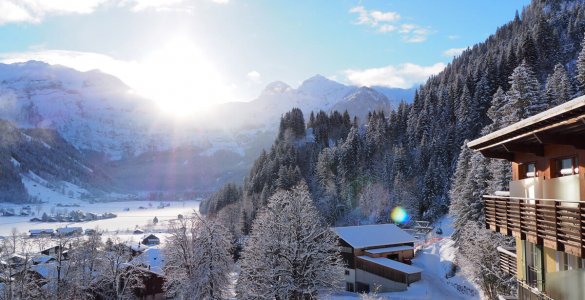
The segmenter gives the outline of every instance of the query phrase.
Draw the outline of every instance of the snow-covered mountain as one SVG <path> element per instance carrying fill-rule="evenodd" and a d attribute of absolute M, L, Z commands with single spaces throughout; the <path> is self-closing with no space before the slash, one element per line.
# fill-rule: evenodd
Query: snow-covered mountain
<path fill-rule="evenodd" d="M 253 161 L 262 149 L 270 146 L 276 133 L 281 115 L 295 107 L 301 108 L 303 112 L 338 109 L 347 110 L 353 115 L 363 116 L 368 110 L 378 109 L 391 110 L 391 100 L 376 91 L 393 96 L 392 90 L 381 88 L 359 88 L 342 84 L 318 75 L 305 80 L 297 89 L 282 82 L 275 82 L 267 85 L 257 98 L 248 102 L 235 102 L 219 105 L 205 118 L 198 118 L 179 124 L 160 113 L 156 104 L 152 101 L 139 96 L 116 77 L 97 71 L 80 72 L 73 69 L 37 61 L 30 61 L 24 63 L 0 64 L 0 118 L 10 121 L 22 128 L 46 128 L 55 130 L 87 158 L 93 158 L 93 162 L 107 165 L 107 172 L 115 181 L 139 190 L 163 189 L 185 189 L 191 187 L 197 190 L 212 190 L 226 181 L 239 180 L 245 175 Z M 412 98 L 413 90 L 396 90 L 394 101 L 399 98 L 409 102 Z"/>
<path fill-rule="evenodd" d="M 100 168 L 90 164 L 86 161 L 82 154 L 61 137 L 58 133 L 52 130 L 35 128 L 31 129 L 20 129 L 10 122 L 0 120 L 0 202 L 23 202 L 29 200 L 28 189 L 33 186 L 42 185 L 48 188 L 64 190 L 65 187 L 74 186 L 82 187 L 88 198 L 98 192 L 111 191 L 115 185 Z M 25 183 L 31 182 L 30 186 Z"/>
<path fill-rule="evenodd" d="M 281 115 L 295 107 L 299 108 L 307 115 L 312 111 L 322 110 L 328 112 L 334 110 L 343 111 L 347 109 L 351 116 L 365 117 L 368 111 L 383 109 L 388 112 L 397 106 L 401 101 L 412 102 L 415 89 L 396 89 L 381 87 L 363 87 L 347 86 L 319 75 L 306 79 L 296 90 L 285 83 L 279 81 L 268 84 L 258 97 L 251 102 L 226 103 L 217 108 L 216 115 L 220 116 L 217 120 L 230 120 L 229 126 L 251 128 L 263 127 L 276 128 Z"/>
<path fill-rule="evenodd" d="M 371 88 L 365 87 L 361 87 L 351 92 L 333 106 L 332 110 L 343 111 L 348 111 L 352 116 L 356 116 L 362 122 L 366 122 L 368 113 L 372 111 L 384 111 L 388 117 L 393 108 L 387 97 L 384 95 Z"/>

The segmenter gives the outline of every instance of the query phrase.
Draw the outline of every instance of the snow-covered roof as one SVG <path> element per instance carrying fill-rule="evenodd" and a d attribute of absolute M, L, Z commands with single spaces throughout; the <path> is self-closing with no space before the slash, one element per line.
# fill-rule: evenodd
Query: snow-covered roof
<path fill-rule="evenodd" d="M 42 264 L 54 259 L 56 259 L 52 256 L 42 254 L 37 256 L 36 256 L 32 259 L 34 263 L 38 264 Z"/>
<path fill-rule="evenodd" d="M 575 123 L 580 124 L 579 120 L 574 118 L 582 118 L 585 113 L 585 96 L 581 96 L 565 103 L 557 106 L 533 116 L 481 137 L 467 143 L 468 147 L 475 150 L 480 150 L 496 146 L 516 139 L 530 137 L 535 132 L 539 132 L 546 131 L 565 124 L 563 123 L 572 119 L 575 119 Z"/>
<path fill-rule="evenodd" d="M 150 271 L 156 273 L 163 274 L 164 258 L 160 247 L 158 246 L 156 247 L 151 247 L 147 249 L 133 260 L 133 263 L 136 264 L 136 263 L 145 265 Z"/>
<path fill-rule="evenodd" d="M 40 264 L 31 266 L 31 270 L 32 270 L 38 273 L 41 277 L 46 278 L 56 278 L 57 276 L 57 263 L 53 262 L 53 263 Z M 65 262 L 62 262 L 62 271 L 65 270 L 68 266 L 67 261 L 63 261 Z"/>
<path fill-rule="evenodd" d="M 387 247 L 383 248 L 371 249 L 366 250 L 367 253 L 376 254 L 393 252 L 402 251 L 413 250 L 415 249 L 411 246 L 396 246 L 392 247 Z"/>
<path fill-rule="evenodd" d="M 34 234 L 51 233 L 51 234 L 55 231 L 52 229 L 30 229 L 29 232 L 30 234 Z"/>
<path fill-rule="evenodd" d="M 64 227 L 62 228 L 58 228 L 57 231 L 59 233 L 67 233 L 82 232 L 82 227 Z"/>
<path fill-rule="evenodd" d="M 156 235 L 152 234 L 147 234 L 149 235 L 146 235 L 142 238 L 145 239 L 159 239 Z"/>
<path fill-rule="evenodd" d="M 394 224 L 378 224 L 376 225 L 350 226 L 346 227 L 335 227 L 333 229 L 339 237 L 349 244 L 354 248 L 365 248 L 379 246 L 387 246 L 408 243 L 415 243 L 415 238 Z"/>
<path fill-rule="evenodd" d="M 374 263 L 378 265 L 393 269 L 407 274 L 412 274 L 421 273 L 422 269 L 396 261 L 386 258 L 374 258 L 366 256 L 358 256 L 358 258 L 367 261 Z"/>

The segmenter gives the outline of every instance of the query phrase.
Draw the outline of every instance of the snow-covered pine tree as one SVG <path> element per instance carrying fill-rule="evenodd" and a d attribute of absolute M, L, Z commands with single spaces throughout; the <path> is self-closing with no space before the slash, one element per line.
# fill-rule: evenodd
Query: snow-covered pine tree
<path fill-rule="evenodd" d="M 545 89 L 545 93 L 547 100 L 549 108 L 559 105 L 566 102 L 570 100 L 573 94 L 572 86 L 570 80 L 564 67 L 561 63 L 554 66 L 554 71 L 547 79 Z"/>
<path fill-rule="evenodd" d="M 241 271 L 237 286 L 237 291 L 239 299 L 312 299 L 323 293 L 339 287 L 342 270 L 337 239 L 334 233 L 322 223 L 318 212 L 313 205 L 308 189 L 305 184 L 301 184 L 290 191 L 279 191 L 270 198 L 268 205 L 259 215 L 254 222 L 251 235 L 246 244 L 241 262 Z"/>
<path fill-rule="evenodd" d="M 509 101 L 504 107 L 506 117 L 504 123 L 508 125 L 543 111 L 547 108 L 547 104 L 545 98 L 541 96 L 540 89 L 540 85 L 530 66 L 524 61 L 519 66 L 515 68 L 509 79 L 510 89 L 507 93 Z"/>
<path fill-rule="evenodd" d="M 229 232 L 216 220 L 205 219 L 197 214 L 192 217 L 175 221 L 170 227 L 170 236 L 167 240 L 167 244 L 164 250 L 166 260 L 165 265 L 165 273 L 168 279 L 165 284 L 168 295 L 180 299 L 224 299 L 227 295 L 227 291 L 229 283 L 229 275 L 232 270 L 233 261 L 229 251 L 232 247 Z"/>
<path fill-rule="evenodd" d="M 584 94 L 585 88 L 585 37 L 584 37 L 582 42 L 581 43 L 581 50 L 578 55 L 576 63 L 577 67 L 577 73 L 578 89 L 581 95 Z"/>

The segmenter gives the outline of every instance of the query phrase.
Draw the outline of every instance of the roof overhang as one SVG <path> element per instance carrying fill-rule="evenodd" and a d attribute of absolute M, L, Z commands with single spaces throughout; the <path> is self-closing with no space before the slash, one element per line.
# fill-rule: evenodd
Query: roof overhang
<path fill-rule="evenodd" d="M 563 104 L 516 123 L 467 143 L 467 146 L 473 150 L 481 152 L 485 157 L 506 159 L 510 161 L 514 159 L 514 153 L 530 153 L 540 156 L 544 156 L 544 145 L 568 145 L 573 146 L 578 149 L 585 149 L 585 96 L 582 96 Z"/>

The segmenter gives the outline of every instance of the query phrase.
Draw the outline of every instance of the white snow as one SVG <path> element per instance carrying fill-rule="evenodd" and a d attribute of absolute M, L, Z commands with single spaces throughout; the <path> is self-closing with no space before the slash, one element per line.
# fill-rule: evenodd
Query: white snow
<path fill-rule="evenodd" d="M 355 248 L 362 248 L 380 246 L 409 243 L 416 242 L 415 238 L 400 228 L 393 224 L 377 224 L 375 225 L 349 226 L 345 227 L 337 227 L 333 228 L 339 237 Z"/>
<path fill-rule="evenodd" d="M 137 264 L 141 264 L 146 266 L 146 268 L 155 273 L 163 274 L 164 260 L 164 256 L 162 255 L 161 246 L 154 246 L 156 247 L 151 247 L 147 249 L 141 254 L 135 258 L 132 262 Z"/>
<path fill-rule="evenodd" d="M 116 232 L 129 232 L 129 237 L 133 237 L 132 232 L 138 227 L 145 228 L 149 231 L 165 231 L 169 221 L 177 219 L 179 214 L 186 216 L 198 211 L 200 201 L 196 200 L 173 202 L 167 202 L 171 205 L 162 209 L 156 208 L 159 202 L 153 201 L 125 201 L 88 203 L 77 199 L 73 199 L 48 189 L 54 197 L 51 202 L 31 206 L 34 216 L 16 216 L 8 217 L 0 216 L 0 236 L 8 236 L 14 227 L 21 233 L 34 229 L 56 229 L 62 227 L 80 227 L 84 229 L 96 229 Z M 43 213 L 50 215 L 52 211 L 71 211 L 78 210 L 99 214 L 108 212 L 116 214 L 116 218 L 82 222 L 30 222 L 29 220 L 34 217 L 40 218 Z M 16 212 L 21 209 L 22 205 L 7 203 L 1 203 L 0 208 L 13 208 Z M 66 204 L 78 204 L 80 207 L 57 207 L 57 203 Z M 153 225 L 152 221 L 155 216 L 159 219 L 158 225 Z M 37 214 L 37 205 L 41 209 Z"/>
<path fill-rule="evenodd" d="M 11 157 L 11 162 L 15 168 L 16 168 L 20 167 L 20 162 L 18 162 L 15 158 Z"/>

